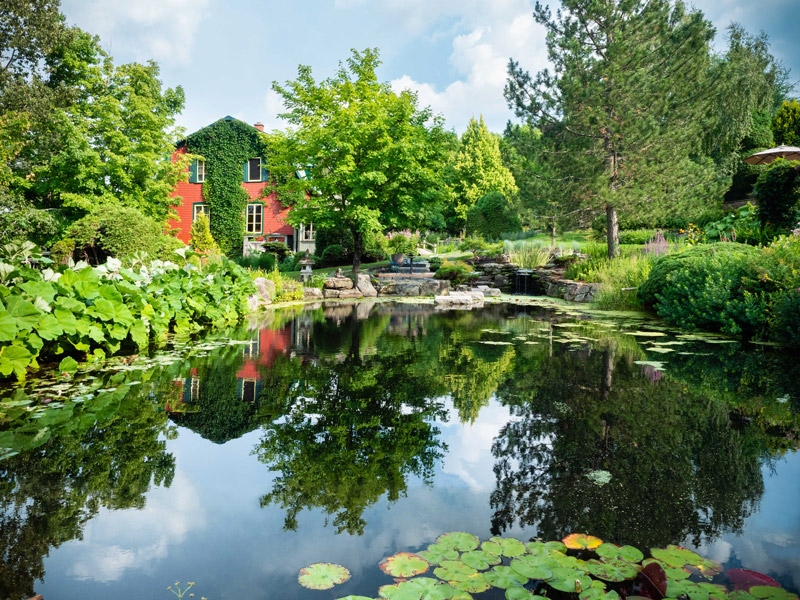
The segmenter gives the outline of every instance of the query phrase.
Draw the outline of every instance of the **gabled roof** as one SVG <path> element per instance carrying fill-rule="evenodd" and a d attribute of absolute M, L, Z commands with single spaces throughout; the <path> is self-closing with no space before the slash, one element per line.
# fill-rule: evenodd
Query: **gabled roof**
<path fill-rule="evenodd" d="M 258 131 L 254 126 L 228 115 L 186 136 L 181 140 L 176 143 L 176 148 L 180 148 L 186 145 L 186 139 L 199 132 L 214 126 L 218 123 L 222 121 L 233 122 L 235 121 L 241 123 Z"/>

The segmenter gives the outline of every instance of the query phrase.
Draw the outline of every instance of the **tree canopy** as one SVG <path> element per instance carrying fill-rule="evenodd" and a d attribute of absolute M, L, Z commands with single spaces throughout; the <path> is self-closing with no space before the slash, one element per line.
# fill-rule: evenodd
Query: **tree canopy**
<path fill-rule="evenodd" d="M 282 98 L 287 112 L 280 115 L 289 125 L 287 134 L 274 134 L 269 167 L 276 179 L 281 199 L 293 207 L 288 220 L 294 225 L 314 223 L 320 226 L 348 229 L 353 233 L 353 271 L 358 270 L 367 239 L 388 230 L 415 228 L 426 220 L 427 213 L 435 209 L 442 196 L 445 149 L 449 141 L 441 117 L 418 107 L 416 94 L 409 91 L 394 93 L 388 83 L 379 82 L 375 72 L 380 63 L 377 48 L 354 51 L 333 77 L 317 83 L 309 66 L 299 66 L 297 79 L 283 84 L 273 83 L 273 88 Z"/>

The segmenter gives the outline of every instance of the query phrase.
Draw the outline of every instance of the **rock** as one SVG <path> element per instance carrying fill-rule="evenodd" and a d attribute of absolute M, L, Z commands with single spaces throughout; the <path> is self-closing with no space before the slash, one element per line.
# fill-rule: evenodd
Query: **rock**
<path fill-rule="evenodd" d="M 369 275 L 364 273 L 360 273 L 357 278 L 356 289 L 361 292 L 364 297 L 378 297 L 378 292 L 372 284 L 371 279 Z"/>
<path fill-rule="evenodd" d="M 258 310 L 262 302 L 260 297 L 258 294 L 254 294 L 247 297 L 247 307 L 250 312 L 254 312 Z"/>
<path fill-rule="evenodd" d="M 254 282 L 258 294 L 265 303 L 271 303 L 276 294 L 276 286 L 272 281 L 263 277 L 259 277 L 254 280 Z"/>
<path fill-rule="evenodd" d="M 327 289 L 327 288 L 323 290 L 323 297 L 327 299 L 330 298 L 338 298 L 341 292 L 337 289 Z"/>
<path fill-rule="evenodd" d="M 500 297 L 501 295 L 501 290 L 497 288 L 489 288 L 487 287 L 486 289 L 482 289 L 479 291 L 482 291 L 485 297 Z"/>
<path fill-rule="evenodd" d="M 449 280 L 425 279 L 420 282 L 420 290 L 419 295 L 424 296 L 439 295 L 443 295 L 449 292 L 451 286 Z"/>
<path fill-rule="evenodd" d="M 344 289 L 339 291 L 339 295 L 337 296 L 341 299 L 349 299 L 362 298 L 365 296 L 357 289 Z"/>
<path fill-rule="evenodd" d="M 381 287 L 379 294 L 381 296 L 399 296 L 403 297 L 416 296 L 420 296 L 421 285 L 419 282 L 397 281 L 393 281 Z"/>
<path fill-rule="evenodd" d="M 472 295 L 457 292 L 444 295 L 435 296 L 434 301 L 435 305 L 443 307 L 472 305 L 474 303 Z"/>
<path fill-rule="evenodd" d="M 322 290 L 318 288 L 307 287 L 303 287 L 303 293 L 304 299 L 322 299 L 323 295 Z"/>
<path fill-rule="evenodd" d="M 346 277 L 327 277 L 324 282 L 324 288 L 338 290 L 353 289 L 354 285 L 352 280 Z"/>
<path fill-rule="evenodd" d="M 368 319 L 370 314 L 372 310 L 376 304 L 375 302 L 367 301 L 355 304 L 355 312 L 357 320 L 364 320 Z"/>
<path fill-rule="evenodd" d="M 471 298 L 472 298 L 474 302 L 478 302 L 483 303 L 484 299 L 484 294 L 482 291 L 476 290 L 470 290 L 468 293 Z"/>

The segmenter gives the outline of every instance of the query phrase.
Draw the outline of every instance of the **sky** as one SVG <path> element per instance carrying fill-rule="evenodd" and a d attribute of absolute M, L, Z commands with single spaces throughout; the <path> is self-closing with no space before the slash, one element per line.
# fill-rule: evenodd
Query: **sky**
<path fill-rule="evenodd" d="M 62 10 L 68 22 L 101 37 L 102 47 L 120 64 L 153 59 L 160 65 L 162 83 L 168 87 L 183 86 L 187 104 L 177 123 L 191 133 L 228 114 L 251 124 L 260 121 L 270 130 L 283 127 L 281 101 L 271 88 L 273 80 L 282 83 L 296 78 L 298 65 L 309 65 L 318 81 L 332 75 L 353 48 L 378 47 L 383 62 L 377 74 L 380 80 L 390 82 L 395 90 L 417 90 L 421 106 L 428 106 L 445 117 L 448 127 L 462 134 L 470 117 L 482 115 L 491 131 L 501 132 L 512 115 L 502 95 L 510 56 L 533 73 L 547 66 L 544 30 L 532 18 L 534 0 L 308 0 L 301 2 L 266 0 L 62 0 Z M 702 10 L 717 28 L 716 49 L 725 49 L 725 28 L 734 20 L 751 33 L 767 32 L 773 54 L 791 69 L 791 81 L 800 81 L 800 0 L 697 0 L 689 5 Z"/>

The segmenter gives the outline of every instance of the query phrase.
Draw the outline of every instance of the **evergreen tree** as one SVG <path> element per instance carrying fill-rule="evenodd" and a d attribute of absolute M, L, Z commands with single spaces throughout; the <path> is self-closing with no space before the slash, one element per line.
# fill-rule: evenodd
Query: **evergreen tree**
<path fill-rule="evenodd" d="M 510 106 L 530 124 L 554 131 L 555 145 L 548 159 L 569 185 L 569 194 L 606 210 L 609 257 L 619 255 L 618 213 L 657 203 L 680 211 L 674 200 L 687 198 L 687 189 L 701 190 L 694 197 L 712 196 L 720 188 L 710 159 L 696 157 L 703 126 L 717 99 L 708 48 L 715 31 L 699 11 L 687 11 L 682 2 L 632 0 L 592 1 L 564 0 L 554 19 L 548 7 L 537 4 L 533 17 L 548 30 L 547 45 L 554 71 L 545 70 L 532 77 L 511 60 L 505 94 Z"/>
<path fill-rule="evenodd" d="M 454 222 L 459 229 L 463 229 L 466 223 L 467 211 L 482 197 L 491 192 L 499 192 L 508 198 L 515 197 L 517 190 L 513 175 L 503 163 L 497 136 L 488 131 L 482 116 L 479 121 L 470 118 L 467 129 L 461 138 L 460 149 L 451 167 L 449 188 L 453 199 Z"/>
<path fill-rule="evenodd" d="M 797 99 L 791 99 L 783 102 L 773 120 L 773 131 L 775 142 L 779 144 L 794 146 L 800 145 L 800 104 Z"/>
<path fill-rule="evenodd" d="M 191 233 L 191 246 L 196 252 L 206 254 L 220 254 L 220 249 L 213 237 L 210 230 L 210 223 L 208 218 L 205 213 L 199 213 L 192 224 Z"/>

